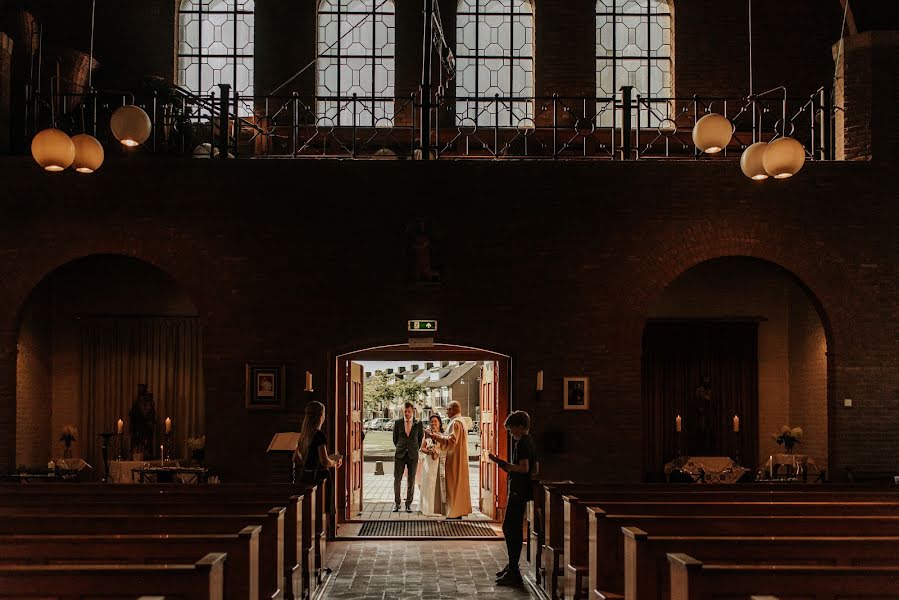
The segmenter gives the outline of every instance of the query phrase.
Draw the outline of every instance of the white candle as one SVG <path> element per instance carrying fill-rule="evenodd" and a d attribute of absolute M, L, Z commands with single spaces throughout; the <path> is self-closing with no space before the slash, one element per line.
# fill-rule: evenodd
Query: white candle
<path fill-rule="evenodd" d="M 117 431 L 118 435 L 123 433 L 123 427 L 124 423 L 122 419 L 120 417 L 117 422 Z"/>
<path fill-rule="evenodd" d="M 536 391 L 544 391 L 544 374 L 543 370 L 539 370 L 537 373 Z"/>
<path fill-rule="evenodd" d="M 682 429 L 682 420 L 680 415 L 677 415 L 675 420 L 676 424 L 676 431 L 681 433 Z"/>
<path fill-rule="evenodd" d="M 160 460 L 165 460 L 164 451 L 164 447 L 162 444 L 160 447 Z"/>
<path fill-rule="evenodd" d="M 165 433 L 171 433 L 172 425 L 172 423 L 171 418 L 167 417 L 165 420 Z"/>
<path fill-rule="evenodd" d="M 740 420 L 739 418 L 736 414 L 733 418 L 733 431 L 735 432 L 739 432 L 740 430 Z"/>
<path fill-rule="evenodd" d="M 305 376 L 305 391 L 311 392 L 313 389 L 312 374 L 310 371 L 306 371 Z"/>

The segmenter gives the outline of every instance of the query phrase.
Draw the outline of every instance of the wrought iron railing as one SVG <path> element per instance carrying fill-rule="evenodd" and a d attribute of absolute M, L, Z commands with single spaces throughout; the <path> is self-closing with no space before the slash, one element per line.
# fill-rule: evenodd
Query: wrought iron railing
<path fill-rule="evenodd" d="M 807 98 L 763 97 L 744 98 L 708 97 L 646 98 L 625 87 L 614 97 L 569 97 L 565 96 L 468 98 L 436 96 L 430 104 L 430 158 L 441 159 L 691 159 L 703 156 L 691 141 L 694 122 L 709 112 L 718 112 L 732 120 L 735 130 L 729 145 L 714 160 L 738 157 L 741 150 L 754 141 L 789 135 L 801 141 L 810 160 L 833 159 L 833 108 L 823 87 Z M 178 87 L 142 94 L 91 91 L 79 94 L 77 103 L 63 94 L 29 106 L 35 131 L 51 123 L 71 133 L 87 131 L 105 143 L 115 144 L 108 129 L 109 116 L 119 105 L 135 103 L 145 109 L 154 126 L 145 148 L 153 152 L 200 156 L 422 159 L 421 128 L 422 104 L 416 94 L 402 97 L 366 97 L 238 96 L 222 85 L 219 94 L 197 95 Z M 322 106 L 328 106 L 327 114 L 318 114 Z"/>

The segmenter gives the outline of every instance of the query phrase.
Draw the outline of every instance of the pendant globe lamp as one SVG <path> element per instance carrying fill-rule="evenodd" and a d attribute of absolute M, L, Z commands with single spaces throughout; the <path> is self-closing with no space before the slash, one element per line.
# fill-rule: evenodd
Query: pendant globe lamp
<path fill-rule="evenodd" d="M 746 176 L 753 180 L 759 181 L 767 179 L 769 175 L 765 169 L 763 163 L 763 157 L 768 146 L 767 142 L 756 142 L 747 147 L 741 155 L 740 164 L 741 169 Z"/>
<path fill-rule="evenodd" d="M 143 109 L 134 105 L 123 105 L 114 112 L 110 120 L 110 127 L 114 136 L 126 147 L 136 147 L 143 143 L 151 136 L 152 124 L 149 117 Z"/>
<path fill-rule="evenodd" d="M 694 144 L 698 149 L 707 154 L 714 154 L 719 152 L 729 144 L 733 133 L 733 125 L 730 120 L 718 113 L 711 113 L 699 119 L 694 126 L 692 133 L 692 137 Z"/>
<path fill-rule="evenodd" d="M 791 137 L 783 137 L 770 142 L 765 150 L 763 157 L 763 165 L 766 172 L 776 179 L 783 179 L 791 177 L 800 171 L 805 161 L 805 150 L 801 143 Z"/>
<path fill-rule="evenodd" d="M 71 138 L 63 131 L 53 128 L 49 128 L 41 131 L 34 136 L 31 146 L 32 157 L 45 171 L 56 172 L 63 171 L 73 163 L 76 153 L 75 146 Z"/>
<path fill-rule="evenodd" d="M 79 134 L 72 137 L 72 141 L 75 147 L 75 156 L 72 166 L 78 173 L 92 173 L 100 168 L 103 164 L 105 155 L 103 147 L 96 138 L 88 134 Z"/>

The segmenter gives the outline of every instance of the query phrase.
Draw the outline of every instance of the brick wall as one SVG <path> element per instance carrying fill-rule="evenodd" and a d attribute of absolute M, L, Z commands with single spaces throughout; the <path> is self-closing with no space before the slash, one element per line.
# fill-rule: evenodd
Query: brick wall
<path fill-rule="evenodd" d="M 21 317 L 16 368 L 16 391 L 17 399 L 15 415 L 16 428 L 15 449 L 15 466 L 23 465 L 34 467 L 43 465 L 56 456 L 51 450 L 54 440 L 53 433 L 61 430 L 51 427 L 52 409 L 52 356 L 51 305 L 47 286 L 41 286 L 32 295 Z"/>
<path fill-rule="evenodd" d="M 827 389 L 827 342 L 823 326 L 814 307 L 809 303 L 804 291 L 795 286 L 790 295 L 789 339 L 790 413 L 788 422 L 792 427 L 801 426 L 805 434 L 796 452 L 809 455 L 821 469 L 828 469 L 827 437 L 828 433 Z M 832 410 L 841 410 L 837 404 Z"/>
<path fill-rule="evenodd" d="M 673 281 L 693 266 L 720 256 L 750 256 L 772 262 L 795 274 L 820 302 L 832 358 L 829 389 L 831 469 L 837 477 L 846 465 L 873 470 L 897 469 L 895 431 L 899 424 L 899 367 L 896 363 L 899 296 L 897 222 L 889 170 L 872 163 L 808 163 L 797 178 L 758 185 L 742 176 L 736 163 L 715 161 L 600 163 L 342 161 L 162 161 L 138 154 L 123 160 L 113 154 L 96 177 L 43 174 L 27 158 L 0 160 L 3 220 L 0 224 L 0 443 L 6 465 L 15 459 L 15 346 L 19 313 L 29 293 L 49 272 L 70 261 L 90 254 L 113 253 L 137 257 L 163 269 L 184 286 L 203 321 L 209 460 L 222 468 L 227 479 L 259 479 L 261 454 L 272 433 L 294 425 L 304 401 L 302 373 L 307 369 L 327 385 L 316 386 L 315 399 L 327 401 L 333 391 L 333 357 L 339 353 L 405 340 L 405 320 L 426 315 L 441 320 L 440 341 L 493 349 L 513 356 L 512 403 L 532 413 L 538 443 L 546 430 L 566 431 L 566 450 L 541 461 L 547 476 L 636 480 L 642 476 L 642 411 L 640 405 L 640 339 L 653 303 Z M 442 259 L 446 275 L 441 285 L 420 287 L 406 282 L 404 268 L 371 269 L 371 265 L 405 265 L 408 227 L 419 218 L 434 220 L 446 234 Z M 284 412 L 245 411 L 243 365 L 249 361 L 287 362 L 288 403 Z M 574 373 L 591 377 L 591 412 L 566 412 L 561 409 L 562 377 Z M 545 391 L 539 404 L 534 395 L 534 373 L 545 370 Z M 452 227 L 458 215 L 473 212 L 480 218 L 465 228 Z M 833 411 L 835 401 L 854 397 L 853 411 Z"/>
<path fill-rule="evenodd" d="M 895 106 L 895 99 L 899 94 L 899 32 L 873 31 L 845 37 L 841 48 L 840 43 L 834 44 L 833 51 L 837 66 L 836 105 L 840 109 L 835 116 L 836 158 L 840 160 L 882 160 L 894 163 L 899 157 L 899 120 Z"/>

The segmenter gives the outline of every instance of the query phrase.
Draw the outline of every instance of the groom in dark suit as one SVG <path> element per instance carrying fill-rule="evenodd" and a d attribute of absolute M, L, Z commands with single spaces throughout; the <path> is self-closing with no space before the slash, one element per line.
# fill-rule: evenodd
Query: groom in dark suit
<path fill-rule="evenodd" d="M 414 419 L 414 405 L 410 402 L 406 402 L 404 406 L 404 417 L 395 421 L 393 431 L 393 441 L 396 448 L 395 453 L 394 487 L 395 495 L 395 504 L 393 512 L 400 512 L 400 488 L 404 469 L 408 469 L 407 493 L 406 498 L 406 512 L 412 512 L 411 506 L 413 498 L 418 458 L 418 454 L 424 435 L 422 422 Z"/>

